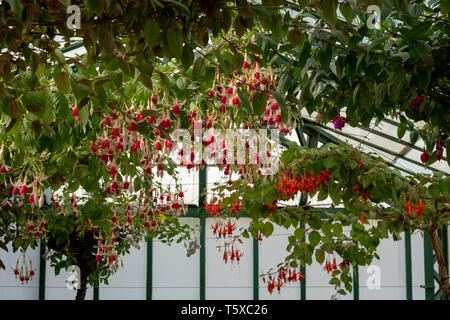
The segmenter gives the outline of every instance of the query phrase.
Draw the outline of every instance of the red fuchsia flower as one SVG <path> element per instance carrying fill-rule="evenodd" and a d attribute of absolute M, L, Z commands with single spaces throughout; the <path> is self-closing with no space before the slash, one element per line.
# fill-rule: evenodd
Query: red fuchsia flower
<path fill-rule="evenodd" d="M 437 150 L 436 153 L 436 158 L 440 161 L 442 159 L 443 155 L 443 151 L 441 150 Z"/>
<path fill-rule="evenodd" d="M 415 213 L 415 207 L 409 202 L 411 201 L 408 201 L 405 206 L 405 214 L 407 215 Z"/>
<path fill-rule="evenodd" d="M 111 126 L 111 121 L 110 117 L 107 116 L 104 120 L 104 124 L 108 126 Z"/>
<path fill-rule="evenodd" d="M 262 81 L 261 79 L 261 84 L 265 85 L 267 82 L 267 78 L 263 77 Z"/>
<path fill-rule="evenodd" d="M 171 120 L 169 119 L 165 119 L 167 120 L 163 120 L 161 123 L 161 126 L 166 129 L 169 129 L 171 126 Z"/>
<path fill-rule="evenodd" d="M 17 196 L 19 193 L 19 188 L 18 187 L 14 187 L 12 193 L 13 195 Z"/>
<path fill-rule="evenodd" d="M 257 80 L 260 76 L 259 72 L 256 72 L 254 75 L 254 76 Z"/>
<path fill-rule="evenodd" d="M 30 203 L 34 203 L 35 199 L 35 195 L 33 194 L 31 194 L 28 199 L 28 200 Z"/>
<path fill-rule="evenodd" d="M 110 143 L 108 139 L 104 140 L 102 144 L 103 148 L 108 149 L 110 147 Z"/>
<path fill-rule="evenodd" d="M 117 142 L 115 146 L 115 149 L 119 151 L 119 150 L 122 151 L 124 150 L 122 149 L 124 149 L 122 144 L 119 142 Z"/>
<path fill-rule="evenodd" d="M 157 150 L 161 150 L 162 148 L 161 144 L 158 140 L 155 144 L 155 149 Z"/>
<path fill-rule="evenodd" d="M 214 90 L 210 90 L 209 95 L 212 99 L 215 95 L 215 94 Z"/>
<path fill-rule="evenodd" d="M 365 223 L 365 219 L 363 211 L 361 214 L 360 220 L 361 224 L 364 224 Z"/>
<path fill-rule="evenodd" d="M 234 97 L 232 101 L 234 105 L 240 104 L 239 103 L 239 98 L 238 97 Z"/>
<path fill-rule="evenodd" d="M 338 130 L 342 130 L 342 129 L 347 121 L 345 117 L 341 117 L 339 113 L 338 116 L 334 117 L 332 121 L 333 124 L 335 129 Z"/>
<path fill-rule="evenodd" d="M 20 190 L 21 195 L 22 194 L 26 194 L 28 193 L 28 189 L 26 185 L 23 185 Z"/>
<path fill-rule="evenodd" d="M 220 112 L 223 113 L 225 113 L 226 109 L 225 105 L 223 104 L 221 104 L 220 108 Z"/>
<path fill-rule="evenodd" d="M 140 114 L 138 117 L 139 120 L 143 120 L 145 117 L 145 115 L 144 114 Z"/>
<path fill-rule="evenodd" d="M 439 139 L 436 139 L 435 144 L 436 151 L 437 150 L 443 150 L 445 146 L 443 142 Z"/>
<path fill-rule="evenodd" d="M 116 139 L 114 138 L 120 137 L 120 133 L 119 128 L 113 128 L 111 136 L 111 139 Z"/>
<path fill-rule="evenodd" d="M 227 99 L 226 96 L 222 96 L 220 100 L 222 104 L 223 102 L 223 104 L 226 103 Z"/>
<path fill-rule="evenodd" d="M 271 107 L 272 110 L 277 110 L 278 108 L 278 104 L 275 102 L 274 102 Z"/>
<path fill-rule="evenodd" d="M 428 152 L 424 149 L 424 150 L 420 157 L 421 160 L 424 164 L 430 160 L 430 156 Z"/>
<path fill-rule="evenodd" d="M 175 104 L 173 107 L 172 112 L 173 114 L 178 115 L 180 114 L 180 109 L 178 104 Z"/>
<path fill-rule="evenodd" d="M 410 103 L 410 107 L 418 112 L 420 112 L 420 106 L 425 99 L 425 97 L 421 96 L 419 96 L 414 99 L 412 99 Z"/>
<path fill-rule="evenodd" d="M 419 218 L 423 215 L 424 211 L 424 208 L 428 206 L 429 206 L 429 204 L 425 205 L 423 205 L 423 200 L 422 198 L 419 202 L 419 204 L 415 207 L 418 218 Z"/>
<path fill-rule="evenodd" d="M 113 179 L 117 172 L 115 167 L 113 166 L 112 166 L 109 171 L 109 173 L 112 179 Z"/>
<path fill-rule="evenodd" d="M 154 94 L 151 98 L 152 103 L 156 105 L 157 103 L 157 98 Z"/>
<path fill-rule="evenodd" d="M 137 141 L 136 143 L 131 146 L 131 151 L 133 152 L 137 152 L 137 151 L 140 147 L 140 141 Z"/>
<path fill-rule="evenodd" d="M 173 145 L 171 141 L 170 140 L 166 140 L 165 143 L 165 147 L 168 149 L 170 149 L 172 146 Z"/>
<path fill-rule="evenodd" d="M 72 112 L 72 116 L 77 120 L 79 119 L 78 109 L 75 107 Z"/>
<path fill-rule="evenodd" d="M 249 62 L 248 61 L 244 61 L 243 65 L 243 69 L 248 69 L 249 67 Z"/>
<path fill-rule="evenodd" d="M 135 131 L 136 131 L 136 123 L 133 121 L 132 121 L 129 126 L 128 130 L 132 132 Z"/>
<path fill-rule="evenodd" d="M 92 152 L 96 153 L 98 150 L 98 149 L 95 144 L 92 144 L 90 148 Z"/>
<path fill-rule="evenodd" d="M 233 92 L 233 88 L 232 87 L 228 87 L 226 91 L 227 94 L 231 95 Z"/>
<path fill-rule="evenodd" d="M 5 166 L 2 166 L 0 170 L 2 174 L 6 174 L 7 172 L 7 170 Z"/>

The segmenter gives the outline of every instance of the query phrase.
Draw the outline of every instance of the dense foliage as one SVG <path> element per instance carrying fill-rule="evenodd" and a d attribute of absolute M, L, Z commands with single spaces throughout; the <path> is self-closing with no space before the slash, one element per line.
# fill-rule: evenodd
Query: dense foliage
<path fill-rule="evenodd" d="M 178 216 L 186 212 L 181 184 L 168 189 L 156 177 L 166 174 L 177 178 L 176 164 L 197 170 L 218 154 L 231 155 L 235 149 L 213 136 L 195 137 L 195 123 L 207 128 L 276 129 L 282 136 L 303 124 L 302 110 L 319 113 L 319 122 L 331 122 L 338 131 L 346 125 L 368 127 L 371 121 L 391 117 L 399 118 L 398 137 L 402 139 L 408 127 L 412 145 L 421 137 L 426 146 L 420 160 L 427 166 L 444 158 L 444 148 L 448 156 L 449 116 L 448 1 L 295 1 L 199 1 L 31 1 L 7 0 L 0 3 L 1 22 L 0 91 L 1 193 L 4 198 L 0 212 L 0 245 L 12 241 L 15 250 L 36 246 L 38 240 L 46 239 L 48 248 L 53 249 L 52 262 L 58 268 L 79 264 L 85 281 L 105 280 L 117 267 L 118 257 L 144 237 L 189 240 L 189 227 L 179 225 Z M 297 231 L 289 238 L 288 255 L 277 271 L 279 284 L 288 269 L 311 263 L 314 258 L 332 274 L 332 282 L 341 294 L 351 290 L 351 266 L 371 264 L 380 240 L 391 234 L 396 238 L 403 230 L 420 230 L 430 234 L 446 292 L 450 292 L 447 272 L 437 237 L 437 229 L 449 225 L 449 178 L 445 175 L 404 177 L 379 158 L 373 159 L 350 147 L 329 145 L 317 150 L 288 144 L 284 147 L 278 175 L 261 175 L 266 168 L 258 155 L 251 155 L 247 164 L 217 163 L 230 178 L 227 184 L 214 189 L 217 196 L 206 208 L 212 213 L 238 215 L 245 209 L 254 222 L 241 236 L 271 236 L 274 223 L 285 227 L 294 226 Z M 282 207 L 276 204 L 302 193 L 325 199 L 330 196 L 334 206 L 343 205 L 349 213 L 324 216 L 306 204 Z M 209 148 L 209 156 L 179 150 L 180 142 L 172 134 L 177 129 L 187 129 L 192 141 Z M 68 29 L 66 10 L 70 3 L 82 9 L 80 29 Z M 66 57 L 63 52 L 78 38 L 87 52 L 80 56 Z M 380 8 L 380 24 L 372 29 L 367 7 L 374 4 Z M 275 286 L 272 274 L 268 274 L 269 290 Z M 376 225 L 368 224 L 368 219 L 380 219 Z M 232 182 L 233 172 L 242 177 Z M 332 258 L 341 262 L 339 271 Z"/>

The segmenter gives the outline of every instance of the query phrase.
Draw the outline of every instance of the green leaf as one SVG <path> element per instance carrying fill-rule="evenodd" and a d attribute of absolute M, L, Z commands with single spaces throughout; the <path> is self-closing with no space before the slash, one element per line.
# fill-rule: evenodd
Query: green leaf
<path fill-rule="evenodd" d="M 6 0 L 10 6 L 13 13 L 15 13 L 20 19 L 21 20 L 23 9 L 23 5 L 21 0 Z"/>
<path fill-rule="evenodd" d="M 181 30 L 177 28 L 173 27 L 172 27 L 170 28 L 169 28 L 166 34 L 167 43 L 168 43 L 170 51 L 177 59 L 181 58 L 183 51 L 183 36 Z"/>
<path fill-rule="evenodd" d="M 253 110 L 254 114 L 258 116 L 259 117 L 263 114 L 266 108 L 267 102 L 267 98 L 266 94 L 263 93 L 258 91 L 253 95 L 252 102 Z"/>
<path fill-rule="evenodd" d="M 206 67 L 206 63 L 203 57 L 198 57 L 195 62 L 193 68 L 193 78 L 194 80 L 198 80 L 203 77 Z"/>
<path fill-rule="evenodd" d="M 338 2 L 335 0 L 320 0 L 320 8 L 324 16 L 327 21 L 331 26 L 335 26 L 337 22 L 337 12 L 336 14 L 337 6 Z"/>
<path fill-rule="evenodd" d="M 422 40 L 414 40 L 410 44 L 421 58 L 424 59 L 431 57 L 432 47 L 426 42 Z"/>
<path fill-rule="evenodd" d="M 300 31 L 297 29 L 292 29 L 288 34 L 288 40 L 294 47 L 300 44 L 299 43 L 299 42 L 301 35 Z"/>
<path fill-rule="evenodd" d="M 221 72 L 225 73 L 227 75 L 231 74 L 232 71 L 230 67 L 224 60 L 221 55 L 218 51 L 214 51 L 215 55 L 219 64 L 219 69 L 220 67 Z"/>
<path fill-rule="evenodd" d="M 186 44 L 185 44 L 183 48 L 183 51 L 181 59 L 182 64 L 185 70 L 186 70 L 193 64 L 194 60 L 194 54 L 192 49 L 190 45 Z"/>
<path fill-rule="evenodd" d="M 100 0 L 85 0 L 85 4 L 87 9 L 92 12 L 96 15 L 100 17 L 102 16 L 104 9 L 105 11 L 104 5 L 104 1 Z"/>
<path fill-rule="evenodd" d="M 346 4 L 340 3 L 339 5 L 339 9 L 341 13 L 344 17 L 348 23 L 350 23 L 352 22 L 354 18 L 353 11 L 350 5 L 351 4 L 345 3 Z"/>
<path fill-rule="evenodd" d="M 299 228 L 294 231 L 294 236 L 298 239 L 296 240 L 302 241 L 303 238 L 305 233 L 305 229 L 301 228 Z"/>
<path fill-rule="evenodd" d="M 436 183 L 431 184 L 428 188 L 428 190 L 430 193 L 434 198 L 438 197 L 440 193 L 440 189 L 438 184 Z"/>
<path fill-rule="evenodd" d="M 68 93 L 70 88 L 70 80 L 69 76 L 66 72 L 60 71 L 55 77 L 55 83 L 58 89 L 62 91 L 63 92 Z"/>
<path fill-rule="evenodd" d="M 153 20 L 148 20 L 146 24 L 145 23 L 144 32 L 145 36 L 148 47 L 151 49 L 156 45 L 160 32 L 160 27 L 158 23 L 154 20 L 152 19 Z"/>
<path fill-rule="evenodd" d="M 316 247 L 319 243 L 321 238 L 320 233 L 314 230 L 312 231 L 311 231 L 308 237 L 310 245 L 314 247 Z"/>
<path fill-rule="evenodd" d="M 398 126 L 397 131 L 397 135 L 399 139 L 402 139 L 406 132 L 407 126 L 407 122 L 402 120 Z M 404 119 L 404 117 L 401 118 Z"/>
<path fill-rule="evenodd" d="M 246 94 L 242 93 L 242 92 L 239 87 L 238 89 L 238 93 L 239 99 L 245 109 L 247 113 L 251 114 L 252 112 L 252 110 L 249 99 Z"/>
<path fill-rule="evenodd" d="M 269 237 L 273 232 L 274 231 L 274 227 L 272 223 L 268 222 L 261 224 L 260 229 L 262 233 L 265 237 Z"/>

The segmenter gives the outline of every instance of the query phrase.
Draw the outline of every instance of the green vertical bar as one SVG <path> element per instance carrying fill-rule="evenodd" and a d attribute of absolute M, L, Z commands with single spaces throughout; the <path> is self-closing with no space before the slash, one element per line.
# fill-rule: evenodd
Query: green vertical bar
<path fill-rule="evenodd" d="M 153 243 L 152 238 L 149 238 L 147 242 L 147 264 L 146 285 L 146 299 L 148 300 L 152 300 L 152 288 L 153 284 L 152 280 L 153 268 Z"/>
<path fill-rule="evenodd" d="M 353 296 L 354 300 L 359 300 L 359 269 L 357 265 L 353 267 Z"/>
<path fill-rule="evenodd" d="M 93 300 L 99 300 L 99 280 L 97 280 L 94 282 L 93 293 Z"/>
<path fill-rule="evenodd" d="M 411 236 L 409 231 L 405 231 L 405 260 L 406 282 L 406 298 L 407 300 L 411 300 L 413 299 L 412 288 L 412 268 L 411 247 Z"/>
<path fill-rule="evenodd" d="M 204 214 L 203 210 L 202 210 L 200 218 L 201 229 L 200 232 L 200 283 L 200 300 L 205 300 L 205 284 L 206 280 L 205 271 L 205 232 L 206 218 Z"/>
<path fill-rule="evenodd" d="M 301 297 L 300 295 L 301 300 L 306 300 L 306 265 L 301 265 L 300 268 L 301 273 L 304 277 L 302 281 L 301 280 L 300 291 Z M 302 223 L 300 226 L 302 229 L 306 227 L 303 224 Z M 305 240 L 305 235 L 302 239 L 303 243 Z M 303 198 L 303 195 L 302 196 Z M 307 195 L 306 196 L 307 198 Z"/>
<path fill-rule="evenodd" d="M 425 292 L 425 296 L 426 300 L 434 300 L 434 271 L 433 264 L 434 266 L 433 253 L 432 246 L 430 237 L 428 232 L 424 232 L 424 260 L 425 266 L 424 270 L 425 272 L 425 286 L 424 284 Z"/>
<path fill-rule="evenodd" d="M 208 168 L 204 167 L 199 169 L 199 197 L 200 219 L 200 224 L 201 228 L 200 233 L 200 290 L 200 300 L 206 300 L 205 290 L 206 292 L 206 284 L 205 261 L 205 244 L 206 222 L 206 213 L 204 209 L 204 203 L 206 196 L 202 193 L 206 191 L 207 179 L 207 169 Z"/>
<path fill-rule="evenodd" d="M 46 246 L 45 244 L 45 240 L 40 241 L 40 252 L 39 257 L 40 255 L 39 266 L 39 300 L 45 300 L 45 296 L 46 276 L 46 262 L 44 258 L 45 250 Z"/>
<path fill-rule="evenodd" d="M 259 243 L 258 239 L 253 239 L 253 299 L 255 300 L 259 300 Z"/>

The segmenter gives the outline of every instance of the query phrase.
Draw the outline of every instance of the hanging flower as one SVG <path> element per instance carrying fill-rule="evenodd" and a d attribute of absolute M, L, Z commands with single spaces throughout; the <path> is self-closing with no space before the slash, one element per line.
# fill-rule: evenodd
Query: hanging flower
<path fill-rule="evenodd" d="M 332 121 L 333 124 L 335 129 L 338 130 L 342 130 L 342 129 L 347 121 L 348 120 L 344 117 L 340 116 L 340 114 L 337 115 L 339 116 L 334 117 Z"/>

